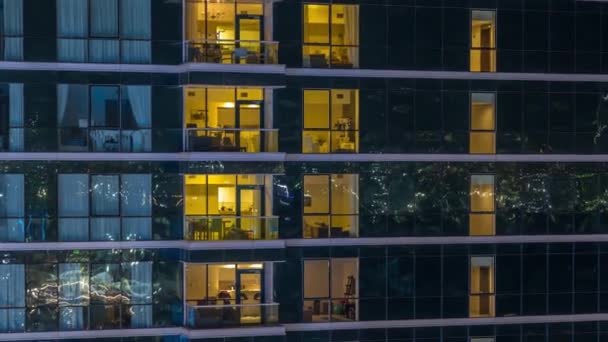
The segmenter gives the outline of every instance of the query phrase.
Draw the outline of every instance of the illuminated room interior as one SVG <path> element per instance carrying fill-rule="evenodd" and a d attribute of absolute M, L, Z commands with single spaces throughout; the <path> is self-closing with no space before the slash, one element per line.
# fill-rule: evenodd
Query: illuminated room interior
<path fill-rule="evenodd" d="M 246 263 L 207 264 L 189 263 L 185 265 L 185 281 L 186 303 L 193 306 L 215 306 L 204 310 L 199 314 L 208 320 L 214 317 L 214 312 L 219 320 L 231 319 L 240 324 L 258 324 L 263 322 L 262 308 L 255 304 L 272 303 L 272 263 L 265 262 Z M 226 309 L 233 310 L 233 312 L 226 312 Z"/>
<path fill-rule="evenodd" d="M 358 90 L 338 89 L 330 90 L 304 90 L 304 121 L 303 144 L 303 153 L 358 153 L 359 102 Z"/>
<path fill-rule="evenodd" d="M 225 151 L 248 152 L 261 152 L 265 142 L 259 129 L 263 127 L 264 117 L 264 92 L 262 88 L 237 88 L 227 87 L 223 88 L 185 87 L 184 92 L 184 118 L 185 128 L 190 129 L 188 134 L 190 150 L 201 151 Z"/>
<path fill-rule="evenodd" d="M 334 259 L 304 260 L 304 278 L 303 282 L 304 292 L 304 303 L 303 322 L 349 321 L 358 319 L 358 260 L 355 258 L 332 258 Z"/>
<path fill-rule="evenodd" d="M 495 93 L 471 93 L 471 113 L 470 118 L 471 122 L 470 129 L 470 153 L 475 154 L 496 154 L 495 132 L 496 130 Z"/>
<path fill-rule="evenodd" d="M 264 185 L 266 181 L 270 182 L 271 176 L 257 175 L 213 175 L 189 174 L 184 176 L 185 182 L 185 197 L 184 210 L 189 231 L 193 240 L 251 239 L 272 238 L 265 235 L 264 228 L 269 224 L 266 220 L 267 213 L 271 213 L 271 193 L 266 191 Z"/>
<path fill-rule="evenodd" d="M 494 257 L 471 257 L 470 272 L 470 288 L 469 313 L 470 317 L 495 317 L 494 264 Z"/>
<path fill-rule="evenodd" d="M 354 237 L 358 236 L 359 179 L 357 174 L 341 174 L 337 175 L 304 175 L 304 202 L 303 234 L 304 238 L 325 238 Z"/>
<path fill-rule="evenodd" d="M 471 40 L 470 63 L 470 71 L 481 72 L 496 72 L 496 34 L 495 11 L 481 10 L 473 10 L 471 17 Z"/>
<path fill-rule="evenodd" d="M 347 68 L 358 68 L 359 22 L 359 9 L 357 5 L 334 4 L 330 5 L 320 4 L 304 4 L 304 38 L 303 57 L 305 66 L 315 68 L 325 68 L 329 66 Z"/>

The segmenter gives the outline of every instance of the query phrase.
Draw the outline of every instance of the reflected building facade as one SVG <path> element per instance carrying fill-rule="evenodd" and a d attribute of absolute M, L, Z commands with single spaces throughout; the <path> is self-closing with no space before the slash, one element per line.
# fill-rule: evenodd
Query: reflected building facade
<path fill-rule="evenodd" d="M 260 342 L 579 342 L 608 340 L 608 5 L 602 0 L 423 0 L 0 0 L 0 317 L 0 341 L 58 340 Z"/>

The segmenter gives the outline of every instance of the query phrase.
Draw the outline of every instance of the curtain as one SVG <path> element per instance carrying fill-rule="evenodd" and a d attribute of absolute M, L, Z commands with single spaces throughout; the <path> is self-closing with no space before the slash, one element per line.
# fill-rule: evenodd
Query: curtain
<path fill-rule="evenodd" d="M 58 84 L 57 87 L 57 126 L 61 127 L 64 119 L 66 115 L 67 106 L 70 86 L 66 84 Z"/>
<path fill-rule="evenodd" d="M 123 94 L 126 88 L 126 94 L 128 99 L 131 112 L 137 125 L 138 130 L 131 134 L 130 139 L 131 148 L 127 150 L 134 152 L 142 152 L 151 150 L 151 134 L 149 129 L 145 129 L 151 127 L 151 86 L 127 86 L 123 88 Z"/>
<path fill-rule="evenodd" d="M 358 6 L 354 5 L 344 5 L 345 25 L 345 29 L 344 44 L 350 46 L 359 46 L 359 10 Z M 348 50 L 348 55 L 350 63 L 355 67 L 358 67 L 358 48 L 349 47 Z"/>
<path fill-rule="evenodd" d="M 96 241 L 116 241 L 120 239 L 120 217 L 103 217 L 101 218 L 91 218 L 91 240 Z"/>
<path fill-rule="evenodd" d="M 121 0 L 121 7 L 120 23 L 121 31 L 121 38 L 126 39 L 151 39 L 151 0 Z"/>
<path fill-rule="evenodd" d="M 60 217 L 89 217 L 89 193 L 88 174 L 60 174 L 58 177 L 58 191 L 59 197 L 58 202 L 58 211 Z"/>
<path fill-rule="evenodd" d="M 59 223 L 59 241 L 89 241 L 89 218 L 59 218 L 58 225 Z"/>
<path fill-rule="evenodd" d="M 128 284 L 125 284 L 125 293 L 131 300 L 132 307 L 131 328 L 143 328 L 152 326 L 152 262 L 129 262 L 122 265 L 130 272 L 130 278 Z"/>
<path fill-rule="evenodd" d="M 92 216 L 119 216 L 119 177 L 116 175 L 96 175 L 91 177 Z"/>
<path fill-rule="evenodd" d="M 151 216 L 151 174 L 123 174 L 121 187 L 122 203 L 121 208 L 123 216 Z"/>
<path fill-rule="evenodd" d="M 122 40 L 121 43 L 121 63 L 138 64 L 149 64 L 151 61 L 151 45 L 150 41 L 130 40 Z"/>
<path fill-rule="evenodd" d="M 0 217 L 24 217 L 24 178 L 23 174 L 0 174 L 0 193 L 2 196 L 0 199 Z"/>
<path fill-rule="evenodd" d="M 59 241 L 84 241 L 88 240 L 89 193 L 89 179 L 87 174 L 60 174 L 58 177 L 58 203 L 59 225 Z"/>
<path fill-rule="evenodd" d="M 1 174 L 0 179 L 0 241 L 9 241 L 20 242 L 24 240 L 24 176 L 21 174 Z"/>
<path fill-rule="evenodd" d="M 88 34 L 88 1 L 76 0 L 57 0 L 57 36 L 61 37 L 58 41 L 58 60 L 66 62 L 86 62 L 86 39 L 73 39 L 76 38 L 86 38 Z M 61 39 L 62 38 L 73 38 L 71 39 Z"/>
<path fill-rule="evenodd" d="M 24 147 L 23 127 L 24 125 L 23 101 L 23 84 L 9 84 L 9 128 L 10 126 L 9 135 L 9 151 L 14 152 L 23 151 Z"/>
<path fill-rule="evenodd" d="M 60 330 L 79 330 L 84 329 L 84 318 L 83 305 L 88 305 L 89 292 L 88 269 L 88 264 L 70 263 L 72 264 L 59 264 L 59 280 Z"/>
<path fill-rule="evenodd" d="M 122 240 L 152 240 L 151 228 L 152 226 L 151 217 L 123 217 L 122 222 Z"/>
<path fill-rule="evenodd" d="M 119 63 L 119 44 L 118 40 L 102 39 L 93 39 L 89 41 L 89 62 L 96 63 Z"/>
<path fill-rule="evenodd" d="M 87 50 L 86 47 L 86 40 L 82 39 L 58 39 L 58 54 L 57 59 L 61 62 L 86 62 L 87 59 L 86 54 Z"/>
<path fill-rule="evenodd" d="M 121 207 L 121 211 L 124 217 L 122 222 L 123 228 L 123 240 L 151 240 L 151 174 L 122 174 L 121 194 L 122 198 Z"/>
<path fill-rule="evenodd" d="M 5 264 L 0 266 L 0 309 L 0 332 L 8 332 L 23 331 L 25 326 L 25 276 L 24 265 L 20 264 Z"/>
<path fill-rule="evenodd" d="M 18 61 L 23 60 L 23 0 L 4 0 L 3 29 L 5 35 L 4 40 L 4 60 Z"/>
<path fill-rule="evenodd" d="M 97 37 L 118 37 L 118 0 L 90 0 L 91 11 L 90 15 L 91 35 Z"/>

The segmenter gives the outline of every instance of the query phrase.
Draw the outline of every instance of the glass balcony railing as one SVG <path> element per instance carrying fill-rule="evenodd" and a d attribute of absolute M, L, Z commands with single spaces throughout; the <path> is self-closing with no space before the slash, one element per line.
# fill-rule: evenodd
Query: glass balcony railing
<path fill-rule="evenodd" d="M 237 64 L 278 64 L 278 42 L 274 41 L 229 40 L 193 40 L 185 42 L 186 46 L 185 62 L 202 63 Z"/>
<path fill-rule="evenodd" d="M 339 68 L 348 69 L 359 68 L 359 46 L 336 45 L 316 44 L 305 44 L 303 48 L 303 66 L 306 68 Z"/>
<path fill-rule="evenodd" d="M 237 129 L 211 128 L 186 128 L 186 150 L 189 152 L 278 152 L 278 129 L 241 128 Z"/>
<path fill-rule="evenodd" d="M 248 216 L 186 216 L 186 239 L 196 241 L 223 240 L 269 240 L 278 239 L 278 229 L 279 219 L 275 216 L 264 217 Z"/>
<path fill-rule="evenodd" d="M 188 327 L 195 329 L 230 327 L 246 325 L 272 325 L 278 323 L 279 309 L 279 303 L 247 304 L 237 304 L 227 303 L 222 305 L 187 305 L 187 321 Z"/>

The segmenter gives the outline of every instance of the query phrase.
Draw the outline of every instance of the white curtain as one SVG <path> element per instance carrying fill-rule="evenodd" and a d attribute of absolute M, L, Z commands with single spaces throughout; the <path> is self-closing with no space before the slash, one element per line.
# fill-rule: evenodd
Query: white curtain
<path fill-rule="evenodd" d="M 57 126 L 62 127 L 62 124 L 65 117 L 67 107 L 69 91 L 69 85 L 65 84 L 58 84 L 57 87 Z"/>
<path fill-rule="evenodd" d="M 20 242 L 24 240 L 24 176 L 21 174 L 2 174 L 0 177 L 0 241 L 9 241 Z"/>
<path fill-rule="evenodd" d="M 59 237 L 60 241 L 84 241 L 88 240 L 89 193 L 89 178 L 87 174 L 60 174 L 58 177 L 58 203 L 59 225 Z"/>
<path fill-rule="evenodd" d="M 89 41 L 89 62 L 96 63 L 118 63 L 119 59 L 119 44 L 118 40 L 102 39 L 93 39 Z"/>
<path fill-rule="evenodd" d="M 132 113 L 139 129 L 131 134 L 130 141 L 131 148 L 130 151 L 135 152 L 151 151 L 151 134 L 149 129 L 151 126 L 151 86 L 126 86 L 126 91 Z"/>
<path fill-rule="evenodd" d="M 89 178 L 87 174 L 60 174 L 58 177 L 58 193 L 59 197 L 58 202 L 58 211 L 60 217 L 89 217 L 89 183 L 88 185 Z"/>
<path fill-rule="evenodd" d="M 16 218 L 24 216 L 24 174 L 0 174 L 0 195 L 3 195 L 0 199 L 0 217 L 11 217 Z"/>
<path fill-rule="evenodd" d="M 96 241 L 116 241 L 120 239 L 120 217 L 97 217 L 95 218 L 91 218 L 91 240 Z"/>
<path fill-rule="evenodd" d="M 87 58 L 86 51 L 87 41 L 83 39 L 63 39 L 59 38 L 57 47 L 58 49 L 58 54 L 57 59 L 61 62 L 86 62 Z"/>
<path fill-rule="evenodd" d="M 359 46 L 359 7 L 355 5 L 344 5 L 345 27 L 344 45 Z M 354 67 L 358 67 L 358 48 L 354 48 L 350 47 L 352 48 L 348 48 L 348 53 L 349 61 Z"/>
<path fill-rule="evenodd" d="M 24 115 L 23 84 L 13 84 L 15 83 L 9 85 L 9 124 L 10 128 L 9 135 L 9 150 L 12 152 L 16 152 L 23 151 L 24 147 L 24 135 L 23 137 Z"/>
<path fill-rule="evenodd" d="M 59 282 L 60 326 L 60 330 L 80 330 L 85 328 L 84 324 L 83 305 L 88 305 L 89 292 L 88 271 L 88 264 L 70 263 L 72 264 L 59 264 Z"/>
<path fill-rule="evenodd" d="M 151 174 L 122 174 L 121 195 L 122 199 L 121 206 L 121 210 L 123 217 L 122 225 L 123 229 L 123 240 L 151 240 Z"/>
<path fill-rule="evenodd" d="M 133 314 L 131 318 L 131 328 L 143 328 L 152 326 L 152 262 L 129 262 L 122 265 L 130 272 L 130 280 L 128 284 L 124 284 L 126 288 L 123 289 L 130 298 L 130 304 L 133 305 L 132 309 Z"/>
<path fill-rule="evenodd" d="M 4 264 L 0 266 L 0 309 L 0 332 L 8 332 L 23 331 L 25 326 L 25 276 L 24 265 L 20 264 Z"/>
<path fill-rule="evenodd" d="M 122 177 L 121 192 L 122 202 L 121 208 L 123 216 L 151 216 L 151 174 L 123 174 Z"/>
<path fill-rule="evenodd" d="M 4 0 L 3 27 L 4 34 L 8 37 L 4 37 L 4 60 L 18 61 L 23 60 L 23 0 Z"/>
<path fill-rule="evenodd" d="M 119 177 L 116 175 L 96 175 L 91 177 L 92 216 L 119 216 Z"/>
<path fill-rule="evenodd" d="M 121 0 L 121 21 L 120 25 L 121 29 L 121 38 L 126 39 L 151 39 L 151 0 Z"/>
<path fill-rule="evenodd" d="M 118 37 L 118 0 L 90 0 L 91 12 L 90 17 L 91 35 L 97 37 Z"/>
<path fill-rule="evenodd" d="M 59 241 L 89 241 L 89 218 L 59 218 L 58 224 L 59 226 Z"/>
<path fill-rule="evenodd" d="M 88 1 L 78 0 L 57 0 L 57 25 L 58 45 L 58 60 L 68 62 L 86 62 L 86 39 L 73 39 L 76 38 L 86 38 L 88 34 Z"/>
<path fill-rule="evenodd" d="M 121 62 L 131 64 L 147 64 L 151 63 L 151 45 L 150 41 L 130 40 L 122 40 L 121 43 Z"/>
<path fill-rule="evenodd" d="M 151 230 L 152 225 L 152 221 L 151 217 L 123 217 L 122 222 L 122 231 L 123 233 L 122 240 L 151 240 L 152 238 Z"/>

